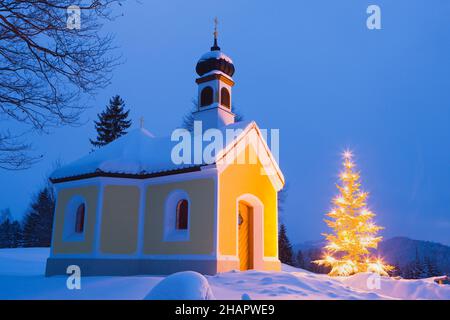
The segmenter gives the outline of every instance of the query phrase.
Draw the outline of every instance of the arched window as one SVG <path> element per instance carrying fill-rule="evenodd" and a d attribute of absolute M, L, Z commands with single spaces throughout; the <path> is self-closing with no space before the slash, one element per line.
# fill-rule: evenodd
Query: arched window
<path fill-rule="evenodd" d="M 78 206 L 76 213 L 75 228 L 75 232 L 78 233 L 83 233 L 84 229 L 85 210 L 85 204 L 83 203 Z"/>
<path fill-rule="evenodd" d="M 211 105 L 213 102 L 213 95 L 214 93 L 212 88 L 208 86 L 201 91 L 200 104 L 201 107 Z"/>
<path fill-rule="evenodd" d="M 176 208 L 176 229 L 180 230 L 184 230 L 188 229 L 188 201 L 185 199 L 183 199 L 178 201 Z"/>
<path fill-rule="evenodd" d="M 230 94 L 227 88 L 223 87 L 221 90 L 221 104 L 226 107 L 229 108 L 230 108 Z"/>
<path fill-rule="evenodd" d="M 175 189 L 169 193 L 166 199 L 164 207 L 164 234 L 163 239 L 168 242 L 175 241 L 189 241 L 190 237 L 190 227 L 189 217 L 191 205 L 191 201 L 189 195 L 185 190 Z"/>

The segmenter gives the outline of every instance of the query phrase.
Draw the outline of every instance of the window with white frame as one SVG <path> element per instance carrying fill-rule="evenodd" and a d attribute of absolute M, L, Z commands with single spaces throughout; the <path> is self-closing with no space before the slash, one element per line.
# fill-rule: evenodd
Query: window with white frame
<path fill-rule="evenodd" d="M 189 241 L 190 214 L 190 200 L 188 194 L 183 190 L 173 190 L 168 196 L 165 203 L 164 222 L 164 241 Z"/>
<path fill-rule="evenodd" d="M 86 202 L 83 197 L 79 196 L 74 196 L 69 202 L 66 208 L 65 213 L 64 219 L 63 238 L 66 241 L 80 241 L 84 240 L 85 226 L 86 217 L 87 211 L 87 207 Z"/>

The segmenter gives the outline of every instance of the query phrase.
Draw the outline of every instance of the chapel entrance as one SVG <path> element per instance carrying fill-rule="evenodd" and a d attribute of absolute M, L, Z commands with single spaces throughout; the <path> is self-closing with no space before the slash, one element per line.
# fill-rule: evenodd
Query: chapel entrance
<path fill-rule="evenodd" d="M 240 200 L 238 207 L 238 249 L 240 264 L 240 270 L 246 270 L 254 268 L 254 263 L 253 259 L 254 255 L 254 248 L 253 237 L 254 233 L 253 216 L 253 208 L 249 205 L 241 201 Z"/>

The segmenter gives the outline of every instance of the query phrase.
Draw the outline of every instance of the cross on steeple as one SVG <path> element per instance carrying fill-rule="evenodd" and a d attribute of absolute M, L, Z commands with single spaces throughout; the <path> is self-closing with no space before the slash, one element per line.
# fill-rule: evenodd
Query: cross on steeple
<path fill-rule="evenodd" d="M 218 19 L 216 16 L 214 19 L 214 44 L 212 48 L 211 46 L 211 51 L 220 51 L 220 47 L 218 45 L 218 22 L 219 24 Z"/>
<path fill-rule="evenodd" d="M 216 16 L 214 19 L 214 26 L 215 24 L 214 31 L 214 38 L 217 39 L 218 33 L 218 19 Z"/>

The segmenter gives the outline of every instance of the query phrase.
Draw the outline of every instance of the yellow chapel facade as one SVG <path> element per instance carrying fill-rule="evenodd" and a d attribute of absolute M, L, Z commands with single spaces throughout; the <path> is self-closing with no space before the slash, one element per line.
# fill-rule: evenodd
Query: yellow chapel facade
<path fill-rule="evenodd" d="M 109 144 L 55 171 L 51 176 L 57 198 L 50 256 L 47 261 L 46 275 L 66 274 L 67 266 L 78 265 L 83 275 L 114 275 L 167 274 L 191 269 L 207 275 L 234 270 L 280 270 L 281 266 L 278 256 L 278 225 L 277 194 L 284 184 L 284 177 L 260 130 L 254 121 L 236 122 L 231 104 L 234 68 L 233 61 L 220 50 L 215 36 L 214 46 L 197 62 L 198 108 L 192 116 L 207 132 L 210 128 L 224 134 L 233 129 L 234 137 L 217 148 L 209 161 L 174 161 L 173 154 L 179 143 L 171 137 L 155 137 L 143 128 L 135 129 Z M 190 137 L 189 144 L 195 145 L 197 137 L 195 132 L 185 133 Z M 240 159 L 253 159 L 253 161 L 236 161 Z"/>

